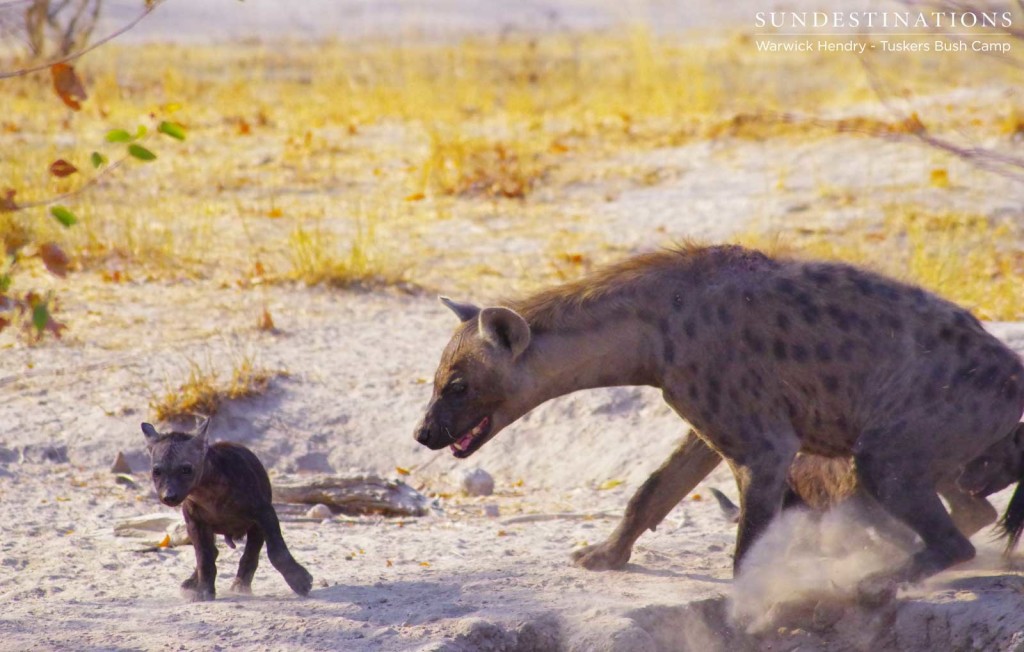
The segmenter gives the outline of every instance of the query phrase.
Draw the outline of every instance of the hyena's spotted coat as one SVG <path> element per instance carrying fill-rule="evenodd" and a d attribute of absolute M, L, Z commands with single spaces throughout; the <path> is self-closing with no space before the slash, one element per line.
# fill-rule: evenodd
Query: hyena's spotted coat
<path fill-rule="evenodd" d="M 781 260 L 735 246 L 686 248 L 640 256 L 592 276 L 501 307 L 483 308 L 447 302 L 463 321 L 446 348 L 436 374 L 433 398 L 416 437 L 434 450 L 450 445 L 457 457 L 465 457 L 532 408 L 553 397 L 586 388 L 617 385 L 649 385 L 661 388 L 666 401 L 700 433 L 669 461 L 663 479 L 677 477 L 680 466 L 701 477 L 717 465 L 718 453 L 730 463 L 740 487 L 741 515 L 736 554 L 736 567 L 779 508 L 788 468 L 798 450 L 828 456 L 854 456 L 860 485 L 893 516 L 914 529 L 926 547 L 889 574 L 867 579 L 862 587 L 867 595 L 890 594 L 895 582 L 916 581 L 973 556 L 973 546 L 955 527 L 935 491 L 951 482 L 960 466 L 1012 431 L 1024 410 L 1024 370 L 1018 357 L 983 328 L 968 312 L 921 289 L 843 264 Z M 670 509 L 678 500 L 679 487 L 663 486 L 655 476 L 646 498 Z"/>

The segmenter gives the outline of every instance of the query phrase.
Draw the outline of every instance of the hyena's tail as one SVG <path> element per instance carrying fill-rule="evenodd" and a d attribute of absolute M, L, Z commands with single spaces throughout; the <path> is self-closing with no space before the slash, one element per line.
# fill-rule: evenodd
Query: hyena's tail
<path fill-rule="evenodd" d="M 1018 483 L 1016 488 L 1003 516 L 998 523 L 998 527 L 1001 537 L 1005 537 L 1007 541 L 1003 554 L 1008 557 L 1014 550 L 1018 544 L 1022 534 L 1024 534 L 1024 477 Z"/>
<path fill-rule="evenodd" d="M 1024 531 L 1024 459 L 1022 459 L 1018 467 L 1021 476 L 1004 514 L 997 524 L 997 530 L 1000 537 L 1007 540 L 1003 555 L 1008 558 L 1017 546 Z M 1024 451 L 1021 446 L 1020 439 L 1024 433 L 1024 422 L 1016 427 L 1014 438 L 1015 443 L 1014 450 L 1016 454 L 1024 456 Z"/>
<path fill-rule="evenodd" d="M 709 487 L 709 491 L 713 495 L 717 502 L 726 519 L 732 522 L 738 522 L 740 514 L 740 508 L 720 491 L 713 487 Z M 807 504 L 791 486 L 787 485 L 783 500 L 783 510 L 795 508 L 806 508 Z"/>
<path fill-rule="evenodd" d="M 727 520 L 734 522 L 738 520 L 740 512 L 739 508 L 727 497 L 721 492 L 714 488 L 709 488 L 710 493 L 714 496 L 718 504 Z"/>

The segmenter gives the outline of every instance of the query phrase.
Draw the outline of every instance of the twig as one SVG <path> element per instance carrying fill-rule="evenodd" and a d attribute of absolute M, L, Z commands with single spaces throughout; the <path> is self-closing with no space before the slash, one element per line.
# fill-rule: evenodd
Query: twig
<path fill-rule="evenodd" d="M 975 146 L 963 146 L 928 133 L 926 127 L 912 132 L 911 136 L 927 146 L 947 152 L 979 168 L 1019 182 L 1024 182 L 1024 158 L 998 152 L 987 148 Z M 868 82 L 876 96 L 890 113 L 898 118 L 907 119 L 903 113 L 891 103 L 879 77 L 866 57 L 861 56 L 859 59 L 867 77 Z M 890 138 L 903 140 L 899 134 L 885 134 Z"/>
<path fill-rule="evenodd" d="M 602 512 L 565 512 L 550 514 L 532 514 L 512 517 L 501 520 L 501 524 L 508 525 L 559 520 L 587 520 L 596 519 L 617 518 L 619 514 L 608 511 Z"/>
<path fill-rule="evenodd" d="M 17 204 L 15 209 L 7 212 L 15 212 L 31 208 L 50 205 L 77 195 L 94 185 L 109 174 L 127 161 L 129 157 L 126 156 L 116 161 L 108 166 L 77 188 L 56 196 L 50 198 L 22 203 Z"/>
<path fill-rule="evenodd" d="M 167 0 L 153 0 L 145 6 L 142 12 L 127 24 L 90 45 L 77 51 L 47 62 L 9 72 L 0 72 L 0 79 L 4 79 L 22 76 L 47 69 L 59 63 L 66 63 L 74 60 L 127 32 Z"/>

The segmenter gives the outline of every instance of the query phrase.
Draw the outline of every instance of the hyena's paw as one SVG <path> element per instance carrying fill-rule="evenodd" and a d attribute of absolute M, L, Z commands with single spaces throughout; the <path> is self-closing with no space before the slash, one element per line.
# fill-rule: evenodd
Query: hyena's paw
<path fill-rule="evenodd" d="M 618 570 L 624 568 L 631 556 L 631 549 L 621 551 L 608 542 L 591 545 L 575 551 L 570 555 L 574 564 L 593 571 L 612 570 Z"/>
<path fill-rule="evenodd" d="M 865 607 L 874 608 L 886 605 L 894 600 L 901 583 L 890 572 L 881 572 L 867 576 L 857 584 L 857 597 L 860 604 Z"/>
<path fill-rule="evenodd" d="M 313 578 L 309 572 L 303 567 L 296 563 L 295 567 L 283 575 L 290 588 L 296 593 L 303 596 L 307 596 L 312 587 Z"/>
<path fill-rule="evenodd" d="M 187 589 L 183 587 L 182 591 L 186 599 L 190 602 L 198 602 L 213 601 L 215 598 L 215 591 L 209 587 L 196 586 L 195 588 Z"/>
<path fill-rule="evenodd" d="M 196 573 L 193 573 L 189 578 L 182 582 L 180 586 L 183 591 L 195 591 L 198 585 L 198 577 Z"/>
<path fill-rule="evenodd" d="M 236 577 L 233 581 L 229 590 L 234 594 L 248 595 L 252 593 L 251 583 L 246 581 L 242 578 Z"/>

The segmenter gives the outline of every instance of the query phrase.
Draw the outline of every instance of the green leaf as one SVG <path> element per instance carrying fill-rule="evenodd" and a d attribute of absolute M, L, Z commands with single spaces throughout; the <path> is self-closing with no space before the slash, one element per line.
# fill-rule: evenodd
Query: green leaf
<path fill-rule="evenodd" d="M 0 277 L 0 294 L 5 293 L 10 289 L 12 282 L 12 278 L 10 274 L 2 274 Z"/>
<path fill-rule="evenodd" d="M 50 320 L 50 315 L 46 301 L 41 301 L 33 307 L 32 314 L 32 322 L 37 331 L 42 332 L 48 324 Z"/>
<path fill-rule="evenodd" d="M 137 129 L 136 133 L 134 137 L 136 139 L 141 138 L 146 135 L 147 131 L 146 127 L 140 124 Z"/>
<path fill-rule="evenodd" d="M 94 168 L 98 168 L 108 162 L 107 157 L 100 153 L 94 151 L 91 155 L 90 160 Z"/>
<path fill-rule="evenodd" d="M 110 130 L 106 135 L 106 141 L 113 143 L 125 143 L 130 142 L 134 139 L 133 136 L 126 131 L 121 129 Z"/>
<path fill-rule="evenodd" d="M 164 121 L 162 121 L 157 128 L 159 132 L 178 140 L 185 140 L 186 137 L 185 130 L 180 124 Z"/>
<path fill-rule="evenodd" d="M 64 206 L 58 205 L 50 207 L 50 214 L 66 227 L 70 227 L 79 221 L 74 214 Z"/>
<path fill-rule="evenodd" d="M 147 148 L 137 144 L 132 144 L 128 146 L 128 153 L 132 156 L 140 160 L 148 162 L 154 160 L 158 157 Z"/>

